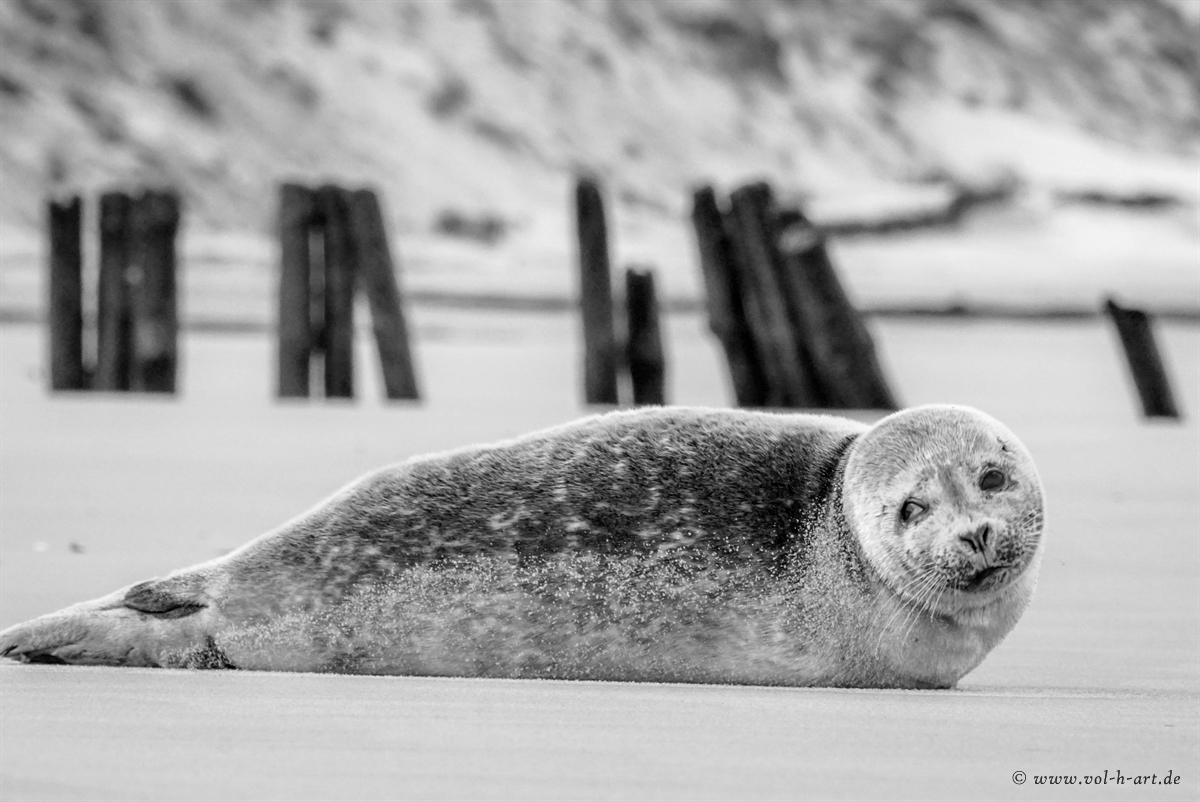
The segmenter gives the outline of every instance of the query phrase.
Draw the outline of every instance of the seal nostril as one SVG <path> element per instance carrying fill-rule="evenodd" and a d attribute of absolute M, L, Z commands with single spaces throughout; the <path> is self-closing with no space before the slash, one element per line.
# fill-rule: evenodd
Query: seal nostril
<path fill-rule="evenodd" d="M 974 552 L 981 553 L 986 549 L 990 539 L 990 525 L 984 524 L 973 531 L 960 536 L 960 540 L 967 544 Z"/>

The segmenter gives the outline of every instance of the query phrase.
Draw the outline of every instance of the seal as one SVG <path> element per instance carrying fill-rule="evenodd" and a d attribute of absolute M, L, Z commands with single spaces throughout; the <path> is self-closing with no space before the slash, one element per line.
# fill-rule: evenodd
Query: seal
<path fill-rule="evenodd" d="M 409 459 L 366 475 L 307 512 L 230 554 L 7 629 L 0 634 L 0 654 L 27 662 L 372 673 L 921 688 L 950 688 L 1008 634 L 1031 600 L 1042 552 L 1043 492 L 1029 452 L 1007 428 L 981 411 L 946 405 L 905 409 L 868 425 L 833 416 L 656 406 L 599 415 L 504 442 Z"/>

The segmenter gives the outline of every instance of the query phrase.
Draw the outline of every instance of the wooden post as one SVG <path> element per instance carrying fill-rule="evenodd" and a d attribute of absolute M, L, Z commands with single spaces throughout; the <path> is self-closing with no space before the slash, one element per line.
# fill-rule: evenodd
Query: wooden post
<path fill-rule="evenodd" d="M 825 402 L 807 363 L 807 356 L 797 345 L 797 328 L 785 300 L 780 278 L 783 273 L 775 228 L 774 202 L 770 188 L 764 183 L 756 183 L 736 189 L 731 197 L 731 214 L 733 239 L 743 270 L 743 284 L 752 329 L 768 380 L 768 403 L 773 406 L 796 407 L 820 407 Z"/>
<path fill-rule="evenodd" d="M 50 200 L 47 204 L 47 228 L 49 240 L 49 312 L 50 387 L 53 391 L 85 389 L 87 383 L 83 360 L 82 281 L 82 235 L 81 230 L 82 202 L 77 195 L 64 202 Z"/>
<path fill-rule="evenodd" d="M 585 398 L 588 404 L 618 404 L 617 355 L 606 222 L 603 204 L 598 184 L 592 178 L 579 178 L 576 189 L 576 216 L 578 236 L 581 283 L 581 300 L 585 348 L 584 360 Z"/>
<path fill-rule="evenodd" d="M 785 290 L 800 336 L 828 405 L 837 408 L 870 408 L 894 410 L 898 407 L 878 361 L 873 341 L 862 317 L 845 292 L 829 257 L 823 237 L 799 210 L 783 210 L 778 216 L 779 248 L 783 258 L 782 264 Z"/>
<path fill-rule="evenodd" d="M 325 397 L 354 397 L 353 379 L 354 293 L 356 273 L 356 256 L 350 228 L 348 191 L 335 186 L 327 185 L 317 189 L 317 202 L 324 235 L 324 299 L 326 342 L 325 363 Z"/>
<path fill-rule="evenodd" d="M 129 272 L 132 258 L 132 220 L 133 200 L 127 193 L 117 191 L 102 193 L 99 205 L 99 232 L 100 238 L 97 331 L 97 361 L 94 383 L 95 389 L 106 391 L 126 391 L 130 389 L 133 346 L 133 323 Z"/>
<path fill-rule="evenodd" d="M 1163 417 L 1179 419 L 1181 415 L 1175 401 L 1151 325 L 1151 319 L 1144 311 L 1120 307 L 1112 298 L 1106 300 L 1105 307 L 1117 330 L 1142 405 L 1144 417 Z"/>
<path fill-rule="evenodd" d="M 706 287 L 706 302 L 710 328 L 720 341 L 726 356 L 737 405 L 744 407 L 759 407 L 765 405 L 767 398 L 767 385 L 760 357 L 755 348 L 738 279 L 735 255 L 712 187 L 703 187 L 693 194 L 692 222 L 696 233 L 700 264 Z"/>
<path fill-rule="evenodd" d="M 134 300 L 132 389 L 140 391 L 175 393 L 177 381 L 177 346 L 178 324 L 176 298 L 176 237 L 180 220 L 180 198 L 172 191 L 147 190 L 133 202 L 132 227 L 134 234 L 134 268 L 138 281 Z"/>
<path fill-rule="evenodd" d="M 311 348 L 309 361 L 310 383 L 310 392 L 325 396 L 325 368 L 328 340 L 326 297 L 326 241 L 325 226 L 318 195 L 313 191 L 313 224 L 308 233 L 308 249 L 310 264 L 309 287 L 309 309 L 308 316 Z"/>
<path fill-rule="evenodd" d="M 419 396 L 400 293 L 388 244 L 381 208 L 375 192 L 366 189 L 355 191 L 350 198 L 350 220 L 357 251 L 360 281 L 369 301 L 373 327 L 381 364 L 387 398 L 417 400 Z"/>
<path fill-rule="evenodd" d="M 314 346 L 310 315 L 310 285 L 311 277 L 310 234 L 314 226 L 315 200 L 312 191 L 298 184 L 286 183 L 280 186 L 278 227 L 280 246 L 279 302 L 277 327 L 278 337 L 278 397 L 308 397 L 310 389 L 310 359 Z"/>
<path fill-rule="evenodd" d="M 627 359 L 631 377 L 635 405 L 665 404 L 665 360 L 653 271 L 649 269 L 628 268 L 626 272 L 626 296 L 628 327 Z"/>
<path fill-rule="evenodd" d="M 777 339 L 767 305 L 763 298 L 751 266 L 750 250 L 734 210 L 730 208 L 723 215 L 724 228 L 729 239 L 736 273 L 735 277 L 741 292 L 748 327 L 764 380 L 763 407 L 784 407 L 789 405 L 780 368 L 781 357 L 776 346 Z"/>

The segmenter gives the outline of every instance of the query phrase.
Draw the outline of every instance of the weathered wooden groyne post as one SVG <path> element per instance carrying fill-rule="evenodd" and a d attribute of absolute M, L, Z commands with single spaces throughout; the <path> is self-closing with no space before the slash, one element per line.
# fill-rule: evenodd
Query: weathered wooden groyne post
<path fill-rule="evenodd" d="M 789 278 L 788 299 L 794 308 L 798 335 L 806 351 L 827 405 L 836 408 L 898 409 L 898 405 L 886 380 L 876 354 L 873 341 L 860 312 L 853 305 L 841 284 L 827 250 L 824 235 L 797 209 L 786 209 L 779 212 L 779 248 L 783 258 L 783 274 Z"/>
<path fill-rule="evenodd" d="M 666 403 L 666 392 L 665 388 L 666 368 L 658 302 L 653 271 L 648 268 L 627 268 L 625 279 L 628 332 L 626 359 L 630 374 L 633 394 L 633 403 L 637 405 L 661 405 Z"/>
<path fill-rule="evenodd" d="M 280 398 L 309 397 L 313 364 L 320 364 L 325 397 L 349 398 L 354 396 L 354 299 L 360 288 L 367 296 L 384 379 L 386 398 L 418 400 L 419 391 L 395 268 L 387 240 L 380 203 L 375 192 L 368 189 L 349 190 L 329 183 L 315 189 L 287 182 L 279 188 L 280 283 L 278 300 L 277 393 Z"/>
<path fill-rule="evenodd" d="M 584 343 L 584 383 L 586 404 L 618 404 L 618 362 L 608 244 L 608 232 L 602 196 L 597 181 L 589 176 L 577 179 L 575 199 Z"/>
<path fill-rule="evenodd" d="M 132 301 L 131 269 L 133 254 L 133 198 L 124 191 L 110 191 L 100 195 L 99 232 L 100 236 L 97 331 L 97 361 L 93 387 L 105 391 L 126 391 L 130 389 L 133 359 L 134 313 Z"/>
<path fill-rule="evenodd" d="M 1181 417 L 1154 334 L 1150 316 L 1142 310 L 1123 307 L 1109 297 L 1104 306 L 1106 313 L 1116 329 L 1137 394 L 1141 403 L 1143 415 L 1148 418 L 1156 417 L 1177 419 Z"/>
<path fill-rule="evenodd" d="M 357 252 L 359 282 L 367 296 L 384 380 L 386 397 L 390 399 L 418 399 L 419 394 L 404 311 L 379 200 L 374 191 L 361 189 L 350 195 L 350 213 L 351 229 Z"/>
<path fill-rule="evenodd" d="M 693 194 L 692 221 L 698 243 L 700 265 L 704 279 L 706 306 L 710 329 L 721 343 L 729 370 L 737 405 L 743 407 L 761 407 L 767 405 L 768 391 L 767 380 L 749 323 L 745 292 L 740 280 L 740 270 L 729 233 L 712 187 L 703 187 Z"/>
<path fill-rule="evenodd" d="M 172 191 L 146 190 L 133 201 L 131 226 L 134 234 L 132 268 L 137 279 L 133 296 L 133 333 L 131 389 L 136 391 L 174 393 L 177 387 L 178 348 L 177 268 L 176 241 L 180 220 L 180 196 Z"/>
<path fill-rule="evenodd" d="M 779 209 L 769 185 L 759 182 L 740 187 L 731 194 L 727 210 L 722 211 L 712 188 L 704 187 L 694 192 L 692 215 L 704 278 L 710 327 L 722 342 L 739 406 L 861 408 L 895 409 L 898 405 L 882 372 L 869 331 L 843 289 L 828 254 L 822 233 L 796 209 Z"/>
<path fill-rule="evenodd" d="M 96 298 L 89 304 L 84 292 L 83 201 L 78 195 L 64 201 L 50 200 L 47 204 L 49 295 L 47 312 L 50 352 L 50 386 L 53 391 L 91 389 L 110 391 L 176 392 L 178 380 L 177 240 L 182 210 L 181 197 L 173 190 L 146 189 L 135 196 L 120 190 L 101 194 L 97 222 L 99 238 L 99 260 Z M 94 323 L 94 360 L 87 351 L 88 322 Z"/>
<path fill-rule="evenodd" d="M 354 293 L 357 276 L 357 256 L 350 229 L 348 191 L 333 185 L 326 185 L 316 189 L 317 217 L 323 239 L 324 296 L 324 380 L 325 396 L 329 398 L 352 398 L 354 394 L 354 365 L 353 350 L 354 328 Z"/>
<path fill-rule="evenodd" d="M 310 391 L 310 362 L 315 346 L 311 316 L 311 300 L 312 260 L 310 253 L 310 241 L 315 221 L 315 195 L 309 188 L 293 183 L 284 183 L 279 190 L 278 235 L 280 243 L 280 267 L 278 296 L 277 362 L 277 395 L 282 398 L 307 397 Z"/>
<path fill-rule="evenodd" d="M 47 216 L 49 276 L 48 320 L 49 328 L 50 388 L 55 391 L 86 389 L 88 385 L 83 353 L 83 296 L 82 201 L 78 195 L 65 200 L 51 200 L 46 203 Z"/>

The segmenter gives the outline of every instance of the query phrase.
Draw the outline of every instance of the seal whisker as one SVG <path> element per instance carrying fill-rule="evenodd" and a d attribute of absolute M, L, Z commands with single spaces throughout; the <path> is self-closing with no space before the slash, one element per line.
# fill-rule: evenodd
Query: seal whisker
<path fill-rule="evenodd" d="M 937 575 L 929 573 L 920 587 L 908 607 L 908 612 L 901 624 L 902 634 L 899 639 L 900 643 L 906 643 L 913 627 L 923 614 L 927 613 L 926 601 L 932 594 L 940 583 Z"/>
<path fill-rule="evenodd" d="M 944 583 L 937 581 L 931 581 L 923 593 L 920 608 L 915 606 L 911 620 L 900 639 L 902 643 L 907 643 L 922 614 L 929 613 L 936 609 L 936 600 L 927 606 L 924 602 L 933 598 L 934 592 L 940 598 L 945 589 Z"/>
<path fill-rule="evenodd" d="M 888 620 L 880 630 L 876 643 L 876 653 L 880 652 L 884 644 L 894 631 L 893 626 L 897 618 L 902 616 L 899 629 L 905 629 L 910 615 L 919 615 L 921 598 L 925 591 L 925 587 L 937 581 L 931 573 L 926 572 L 908 580 L 901 591 L 896 593 L 897 604 Z"/>

